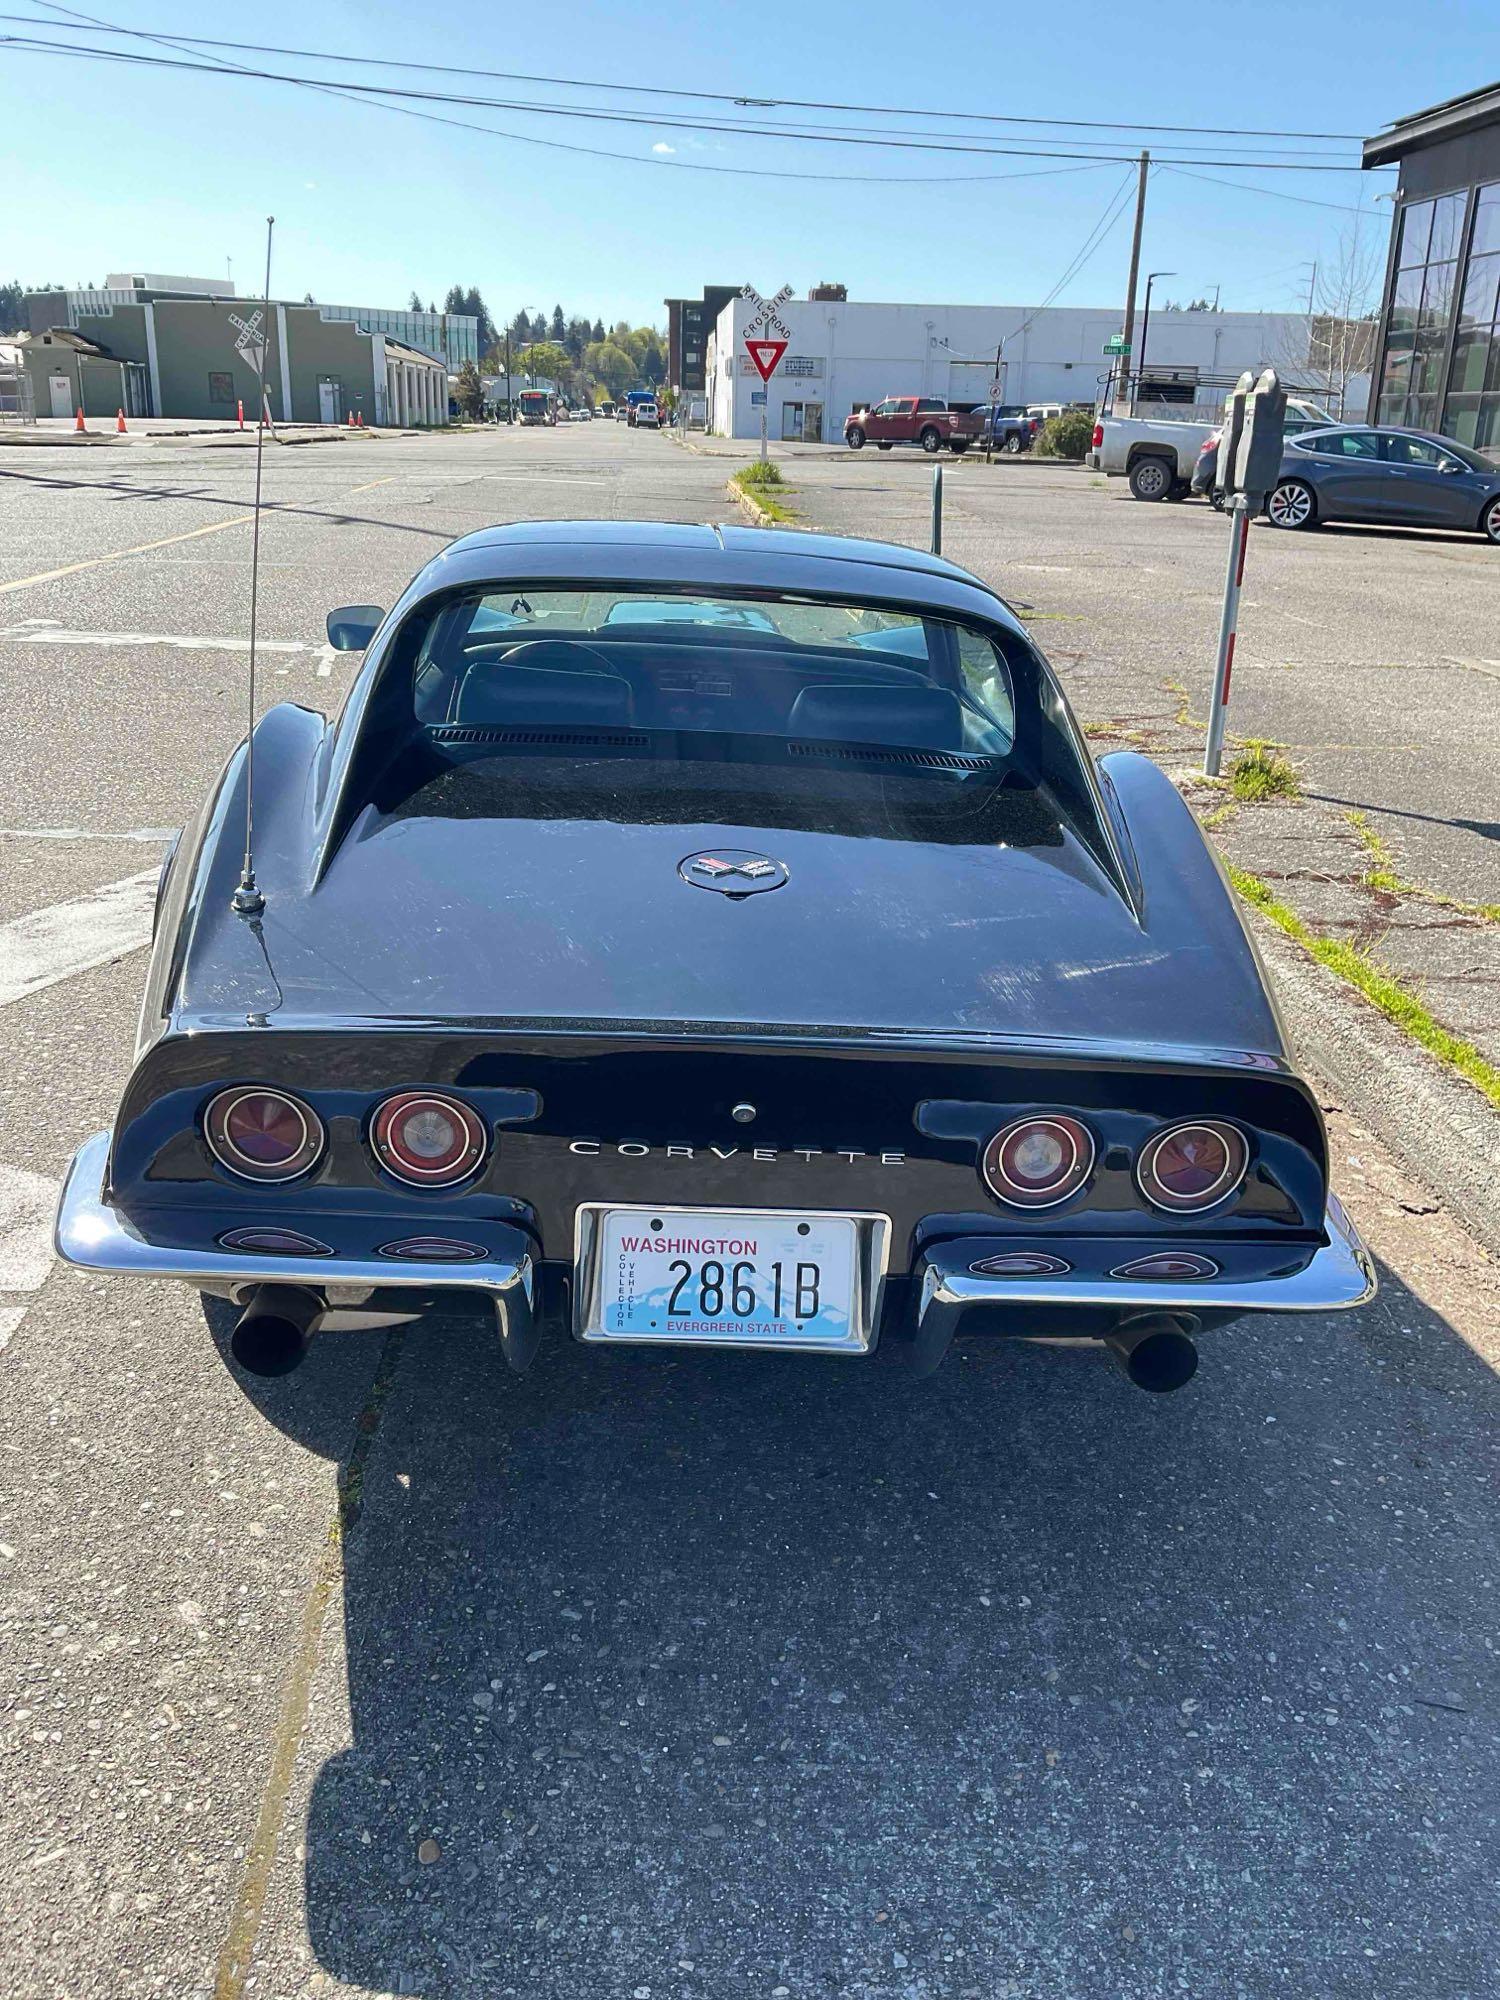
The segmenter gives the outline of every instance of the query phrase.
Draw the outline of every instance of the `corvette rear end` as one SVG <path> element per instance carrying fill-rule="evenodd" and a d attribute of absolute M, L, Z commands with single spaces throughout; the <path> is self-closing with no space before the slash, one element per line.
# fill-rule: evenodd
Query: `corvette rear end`
<path fill-rule="evenodd" d="M 894 1360 L 929 1373 L 959 1336 L 1105 1344 L 1144 1388 L 1176 1388 L 1193 1373 L 1197 1336 L 1249 1312 L 1320 1311 L 1357 1304 L 1374 1290 L 1369 1262 L 1328 1191 L 1326 1144 L 1315 1100 L 1289 1064 L 1275 1012 L 1223 879 L 1174 788 L 1143 758 L 1089 759 L 1050 671 L 1008 609 L 963 571 L 902 549 L 756 531 L 553 523 L 471 537 L 431 563 L 379 629 L 338 723 L 283 706 L 257 729 L 256 826 L 265 909 L 250 919 L 232 907 L 247 773 L 239 754 L 168 866 L 134 1073 L 114 1125 L 78 1153 L 58 1218 L 60 1253 L 89 1269 L 178 1278 L 243 1307 L 234 1352 L 262 1373 L 294 1366 L 315 1334 L 406 1319 L 460 1294 L 480 1304 L 513 1367 L 525 1368 L 544 1339 L 760 1348 Z"/>

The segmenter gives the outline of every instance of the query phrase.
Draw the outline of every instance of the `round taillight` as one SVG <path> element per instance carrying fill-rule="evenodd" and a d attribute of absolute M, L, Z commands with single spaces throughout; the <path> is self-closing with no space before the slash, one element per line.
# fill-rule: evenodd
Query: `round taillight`
<path fill-rule="evenodd" d="M 324 1125 L 312 1109 L 287 1093 L 258 1087 L 237 1087 L 220 1091 L 209 1103 L 204 1114 L 204 1134 L 211 1151 L 223 1166 L 238 1176 L 264 1182 L 283 1182 L 299 1177 L 315 1164 L 325 1144 Z"/>
<path fill-rule="evenodd" d="M 1022 1118 L 1001 1129 L 990 1141 L 983 1154 L 982 1173 L 993 1195 L 1010 1205 L 1033 1208 L 1053 1206 L 1065 1200 L 1081 1186 L 1092 1169 L 1095 1156 L 1094 1140 L 1086 1127 L 1074 1118 L 1062 1115 Z"/>
<path fill-rule="evenodd" d="M 1180 1123 L 1154 1135 L 1143 1148 L 1136 1166 L 1137 1183 L 1147 1202 L 1167 1212 L 1197 1212 L 1216 1205 L 1232 1194 L 1244 1178 L 1249 1158 L 1247 1142 L 1235 1127 L 1215 1121 Z"/>
<path fill-rule="evenodd" d="M 430 1092 L 407 1091 L 385 1100 L 378 1108 L 371 1129 L 371 1140 L 379 1162 L 396 1177 L 412 1185 L 443 1186 L 454 1184 L 475 1172 L 483 1161 L 487 1145 L 486 1127 L 475 1112 L 458 1100 Z"/>

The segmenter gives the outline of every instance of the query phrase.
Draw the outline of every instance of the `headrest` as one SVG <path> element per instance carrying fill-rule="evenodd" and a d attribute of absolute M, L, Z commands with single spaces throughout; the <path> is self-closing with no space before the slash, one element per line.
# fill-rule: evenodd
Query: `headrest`
<path fill-rule="evenodd" d="M 921 748 L 957 750 L 962 748 L 962 710 L 954 693 L 936 686 L 845 683 L 815 686 L 804 689 L 793 704 L 788 725 L 789 736 Z"/>

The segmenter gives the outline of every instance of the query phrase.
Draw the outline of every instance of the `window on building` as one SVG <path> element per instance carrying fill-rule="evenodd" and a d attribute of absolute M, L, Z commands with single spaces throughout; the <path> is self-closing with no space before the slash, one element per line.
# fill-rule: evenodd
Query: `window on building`
<path fill-rule="evenodd" d="M 235 401 L 233 374 L 228 372 L 211 371 L 208 376 L 208 397 L 211 402 L 231 404 Z"/>
<path fill-rule="evenodd" d="M 1401 217 L 1396 270 L 1379 401 L 1381 421 L 1437 429 L 1441 417 L 1444 367 L 1453 312 L 1459 253 L 1467 195 L 1463 191 L 1405 205 Z"/>
<path fill-rule="evenodd" d="M 1500 453 L 1500 187 L 1499 183 L 1478 189 L 1470 255 L 1459 303 L 1454 357 L 1443 428 L 1456 439 L 1486 453 Z"/>

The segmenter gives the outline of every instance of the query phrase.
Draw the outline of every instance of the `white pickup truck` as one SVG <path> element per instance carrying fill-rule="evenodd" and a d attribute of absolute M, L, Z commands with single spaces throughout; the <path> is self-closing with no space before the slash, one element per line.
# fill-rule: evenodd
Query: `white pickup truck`
<path fill-rule="evenodd" d="M 1087 464 L 1111 477 L 1127 477 L 1134 498 L 1146 501 L 1182 498 L 1189 492 L 1196 465 L 1206 438 L 1217 435 L 1221 421 L 1184 421 L 1103 415 L 1096 422 Z M 1337 420 L 1316 405 L 1299 397 L 1287 398 L 1286 434 L 1335 424 Z"/>

